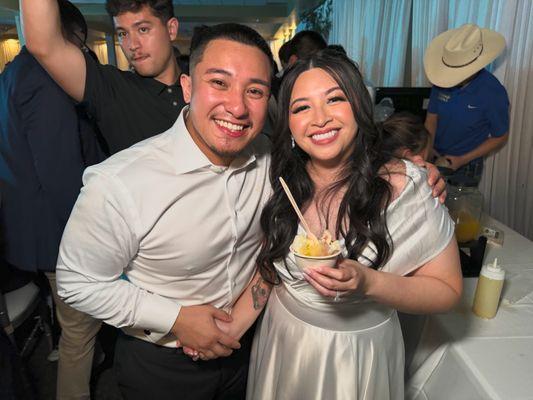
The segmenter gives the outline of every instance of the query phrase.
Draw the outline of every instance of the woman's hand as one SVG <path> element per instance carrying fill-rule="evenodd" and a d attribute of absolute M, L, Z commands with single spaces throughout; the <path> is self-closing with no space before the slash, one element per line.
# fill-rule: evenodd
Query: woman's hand
<path fill-rule="evenodd" d="M 337 299 L 341 296 L 354 293 L 366 294 L 368 286 L 370 282 L 370 275 L 374 271 L 353 260 L 344 259 L 338 263 L 338 268 L 323 267 L 319 267 L 312 269 L 307 269 L 304 273 L 305 278 L 320 294 Z"/>

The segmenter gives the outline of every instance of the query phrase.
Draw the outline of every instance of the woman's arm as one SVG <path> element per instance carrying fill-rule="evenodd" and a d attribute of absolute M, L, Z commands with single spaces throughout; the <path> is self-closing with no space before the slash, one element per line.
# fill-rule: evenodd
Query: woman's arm
<path fill-rule="evenodd" d="M 252 279 L 240 296 L 236 302 L 231 312 L 232 322 L 227 322 L 217 319 L 215 321 L 219 329 L 236 340 L 240 339 L 253 324 L 263 309 L 267 301 L 271 291 L 271 285 L 262 279 L 258 269 Z M 194 349 L 187 347 L 183 348 L 184 353 L 196 360 L 200 358 L 204 360 L 210 359 Z"/>
<path fill-rule="evenodd" d="M 254 276 L 235 304 L 231 312 L 232 322 L 226 322 L 219 320 L 216 321 L 220 328 L 228 334 L 238 340 L 240 339 L 253 324 L 262 311 L 267 301 L 271 291 L 271 285 L 265 281 L 257 270 Z"/>
<path fill-rule="evenodd" d="M 462 277 L 456 240 L 452 239 L 446 248 L 437 256 L 408 276 L 399 276 L 391 273 L 374 270 L 352 260 L 344 260 L 339 264 L 339 268 L 332 268 L 322 267 L 307 272 L 306 278 L 315 288 L 319 292 L 325 296 L 335 297 L 338 291 L 340 296 L 356 292 L 364 295 L 378 302 L 407 313 L 420 314 L 444 312 L 450 309 L 459 301 L 462 291 Z"/>

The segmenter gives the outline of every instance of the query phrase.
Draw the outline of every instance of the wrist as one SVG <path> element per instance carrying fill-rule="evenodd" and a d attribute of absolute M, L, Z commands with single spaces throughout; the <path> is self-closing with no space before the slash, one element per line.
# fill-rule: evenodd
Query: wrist
<path fill-rule="evenodd" d="M 363 294 L 367 297 L 374 298 L 376 291 L 376 287 L 378 287 L 380 278 L 381 272 L 369 267 L 364 269 L 363 290 Z"/>
<path fill-rule="evenodd" d="M 459 156 L 460 163 L 460 167 L 461 167 L 467 164 L 475 158 L 476 157 L 472 157 L 468 155 L 470 154 L 465 154 L 461 156 Z"/>
<path fill-rule="evenodd" d="M 172 334 L 177 338 L 179 338 L 179 334 L 181 326 L 182 318 L 183 313 L 182 312 L 185 307 L 181 306 L 179 311 L 170 330 L 171 335 Z"/>

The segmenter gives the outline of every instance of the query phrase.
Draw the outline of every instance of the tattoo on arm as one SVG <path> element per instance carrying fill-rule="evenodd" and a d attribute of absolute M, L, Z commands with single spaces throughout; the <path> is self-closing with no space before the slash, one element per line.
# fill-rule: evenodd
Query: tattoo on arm
<path fill-rule="evenodd" d="M 253 302 L 253 306 L 255 310 L 259 310 L 259 309 L 263 308 L 267 301 L 270 293 L 270 287 L 260 276 L 256 282 L 252 285 L 251 290 Z"/>

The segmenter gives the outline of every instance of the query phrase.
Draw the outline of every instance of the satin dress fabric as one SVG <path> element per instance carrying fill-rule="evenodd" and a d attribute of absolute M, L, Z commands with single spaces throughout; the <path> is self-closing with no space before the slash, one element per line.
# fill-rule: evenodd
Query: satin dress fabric
<path fill-rule="evenodd" d="M 247 390 L 247 400 L 345 400 L 364 399 L 395 400 L 404 398 L 404 344 L 396 311 L 358 295 L 343 296 L 338 301 L 321 295 L 306 281 L 290 253 L 285 259 L 275 264 L 282 283 L 273 289 L 263 316 L 256 330 L 251 356 Z M 400 275 L 409 274 L 439 254 L 453 238 L 454 226 L 445 207 L 432 197 L 425 171 L 406 161 L 406 185 L 400 196 L 387 207 L 387 225 L 393 241 L 393 254 L 381 270 Z M 373 257 L 370 245 L 362 254 L 368 257 Z M 361 256 L 358 261 L 368 266 L 368 261 Z"/>

